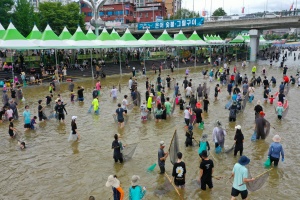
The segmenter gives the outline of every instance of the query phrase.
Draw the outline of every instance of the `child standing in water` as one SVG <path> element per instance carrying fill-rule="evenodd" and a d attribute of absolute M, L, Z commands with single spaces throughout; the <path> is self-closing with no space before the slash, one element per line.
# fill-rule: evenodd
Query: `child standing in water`
<path fill-rule="evenodd" d="M 272 105 L 275 98 L 274 98 L 272 94 L 270 98 L 269 96 L 270 105 L 271 103 Z"/>
<path fill-rule="evenodd" d="M 188 67 L 185 72 L 186 76 L 187 74 L 188 76 L 190 71 Z"/>
<path fill-rule="evenodd" d="M 74 92 L 71 92 L 70 97 L 71 102 L 74 103 L 75 96 Z"/>
<path fill-rule="evenodd" d="M 282 102 L 278 102 L 277 105 L 278 105 L 276 109 L 276 112 L 278 116 L 278 119 L 281 120 L 282 119 L 282 115 L 284 111 L 283 105 Z"/>

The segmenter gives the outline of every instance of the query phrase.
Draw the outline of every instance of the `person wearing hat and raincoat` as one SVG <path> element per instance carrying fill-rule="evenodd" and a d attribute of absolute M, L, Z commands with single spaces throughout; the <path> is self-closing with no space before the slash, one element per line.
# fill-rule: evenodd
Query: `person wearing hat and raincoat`
<path fill-rule="evenodd" d="M 268 156 L 270 159 L 271 165 L 273 161 L 274 162 L 274 166 L 278 166 L 278 163 L 280 159 L 280 154 L 282 158 L 283 159 L 281 159 L 283 163 L 284 161 L 284 151 L 282 145 L 280 144 L 281 138 L 279 135 L 275 135 L 273 138 L 273 142 L 274 140 L 273 144 L 272 142 L 269 148 Z"/>
<path fill-rule="evenodd" d="M 208 136 L 208 135 L 204 133 L 201 138 L 199 142 L 199 146 L 198 153 L 201 158 L 201 153 L 204 151 L 210 151 L 210 146 L 207 140 Z"/>
<path fill-rule="evenodd" d="M 282 102 L 278 101 L 276 109 L 276 112 L 279 120 L 283 119 L 282 118 L 282 115 L 284 111 L 284 110 Z"/>
<path fill-rule="evenodd" d="M 106 187 L 112 187 L 113 195 L 113 200 L 123 200 L 124 198 L 124 192 L 120 185 L 120 181 L 116 178 L 118 177 L 114 175 L 110 175 L 108 178 L 108 179 L 106 183 Z"/>
<path fill-rule="evenodd" d="M 241 129 L 241 125 L 237 125 L 236 127 L 235 125 L 236 133 L 234 137 L 235 143 L 234 152 L 234 156 L 236 156 L 238 151 L 240 152 L 240 156 L 242 156 L 243 150 L 244 135 L 242 133 Z"/>
<path fill-rule="evenodd" d="M 131 187 L 129 189 L 129 200 L 139 200 L 143 199 L 144 195 L 145 197 L 146 192 L 146 188 L 144 187 L 142 188 L 139 184 L 138 186 L 140 178 L 140 177 L 136 175 L 133 175 L 131 181 Z"/>
<path fill-rule="evenodd" d="M 220 121 L 218 119 L 216 122 L 216 126 L 213 130 L 213 135 L 212 133 L 213 142 L 215 143 L 215 147 L 216 149 L 219 145 L 221 148 L 225 148 L 224 147 L 226 132 L 222 127 L 222 125 Z"/>
<path fill-rule="evenodd" d="M 151 110 L 154 103 L 155 105 L 155 102 L 153 102 L 153 95 L 154 97 L 153 93 L 150 93 L 150 95 L 147 101 L 147 108 L 150 114 L 151 112 Z"/>
<path fill-rule="evenodd" d="M 144 100 L 142 104 L 140 107 L 141 116 L 141 120 L 144 122 L 145 121 L 147 121 L 148 112 L 147 108 L 146 103 Z"/>
<path fill-rule="evenodd" d="M 193 146 L 193 142 L 192 142 L 194 138 L 193 135 L 193 130 L 192 132 L 193 128 L 193 125 L 189 125 L 188 128 L 187 132 L 186 133 L 186 139 L 185 143 L 186 147 L 191 146 Z"/>
<path fill-rule="evenodd" d="M 77 126 L 76 122 L 77 116 L 72 116 L 71 127 L 71 131 L 69 136 L 68 141 L 76 141 L 80 139 L 80 135 L 77 130 Z"/>
<path fill-rule="evenodd" d="M 234 165 L 230 179 L 233 177 L 233 182 L 231 194 L 231 200 L 235 200 L 238 195 L 241 194 L 242 199 L 247 199 L 248 194 L 247 187 L 245 183 L 254 181 L 255 179 L 253 178 L 249 179 L 248 176 L 248 170 L 245 166 L 249 164 L 250 163 L 250 159 L 249 158 L 245 156 L 241 156 L 238 162 Z"/>

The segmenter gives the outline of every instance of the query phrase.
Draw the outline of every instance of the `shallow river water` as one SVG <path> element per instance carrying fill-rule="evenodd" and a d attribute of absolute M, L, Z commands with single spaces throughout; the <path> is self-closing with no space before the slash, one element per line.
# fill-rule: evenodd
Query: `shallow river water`
<path fill-rule="evenodd" d="M 199 158 L 197 154 L 197 147 L 184 148 L 185 135 L 183 114 L 177 106 L 173 118 L 157 123 L 153 120 L 141 124 L 139 108 L 133 108 L 129 113 L 129 119 L 123 131 L 119 129 L 113 119 L 112 115 L 124 94 L 129 94 L 128 85 L 129 75 L 109 77 L 101 80 L 102 88 L 100 100 L 100 116 L 86 114 L 92 102 L 92 88 L 95 83 L 90 79 L 75 81 L 76 86 L 81 85 L 86 88 L 84 103 L 76 102 L 72 104 L 69 99 L 68 84 L 61 84 L 60 93 L 67 104 L 66 108 L 68 112 L 65 126 L 53 119 L 37 124 L 37 130 L 23 133 L 23 118 L 14 122 L 15 126 L 22 131 L 21 139 L 26 141 L 28 148 L 22 152 L 17 145 L 17 141 L 10 139 L 7 133 L 8 129 L 8 122 L 0 123 L 0 158 L 1 162 L 0 171 L 0 199 L 44 199 L 68 199 L 72 200 L 87 199 L 92 194 L 96 199 L 106 200 L 110 198 L 112 194 L 111 188 L 104 187 L 109 174 L 117 174 L 127 197 L 130 184 L 131 176 L 135 174 L 141 177 L 140 184 L 147 187 L 146 199 L 179 199 L 178 194 L 166 183 L 166 179 L 158 173 L 158 167 L 151 173 L 146 172 L 147 168 L 157 161 L 157 151 L 159 147 L 159 141 L 164 140 L 168 148 L 175 128 L 179 136 L 180 148 L 187 166 L 186 183 L 186 189 L 180 191 L 184 199 L 230 199 L 231 183 L 228 178 L 234 165 L 240 156 L 234 158 L 232 154 L 221 154 L 217 155 L 212 151 L 210 158 L 215 162 L 215 175 L 224 177 L 220 180 L 213 180 L 214 185 L 213 192 L 201 191 L 194 181 L 199 175 Z M 299 139 L 299 108 L 298 101 L 300 97 L 299 88 L 292 86 L 288 95 L 290 109 L 286 117 L 282 121 L 278 121 L 273 106 L 267 103 L 263 105 L 267 118 L 272 126 L 270 134 L 264 141 L 250 142 L 254 124 L 254 113 L 253 109 L 258 99 L 263 100 L 263 87 L 256 87 L 254 103 L 248 103 L 244 112 L 238 115 L 236 123 L 228 123 L 229 110 L 223 109 L 229 98 L 226 87 L 222 87 L 218 102 L 214 102 L 213 91 L 216 81 L 209 83 L 207 79 L 203 80 L 201 72 L 202 68 L 192 68 L 189 77 L 197 84 L 207 82 L 211 92 L 209 96 L 210 104 L 208 114 L 204 114 L 205 129 L 200 131 L 196 125 L 194 129 L 194 136 L 198 141 L 203 133 L 207 133 L 212 149 L 214 149 L 211 136 L 215 120 L 220 120 L 228 133 L 225 143 L 225 147 L 230 147 L 233 143 L 233 138 L 235 133 L 234 126 L 240 124 L 245 137 L 244 152 L 251 160 L 249 167 L 254 176 L 264 171 L 263 163 L 267 157 L 268 148 L 275 134 L 281 134 L 286 157 L 284 163 L 280 162 L 278 168 L 271 171 L 269 178 L 261 190 L 249 194 L 250 199 L 298 199 L 300 194 L 299 189 Z M 120 133 L 122 137 L 121 141 L 126 144 L 139 143 L 132 159 L 122 164 L 114 164 L 112 156 L 111 143 L 115 133 Z M 32 115 L 37 115 L 37 99 L 44 99 L 48 92 L 48 85 L 28 87 L 23 89 L 26 102 L 20 104 L 19 113 L 23 112 L 25 104 L 29 104 Z M 81 138 L 80 142 L 69 143 L 67 139 L 69 134 L 71 118 L 74 115 L 78 116 L 77 125 Z M 273 75 L 277 78 L 277 87 L 272 89 L 273 95 L 278 89 L 278 83 L 282 75 L 282 70 L 277 67 L 269 68 L 268 62 L 260 62 L 257 72 L 261 71 L 263 65 L 266 65 L 268 79 Z M 120 80 L 122 91 L 115 102 L 108 96 L 113 84 L 117 84 Z M 138 76 L 138 88 L 142 95 L 142 100 L 145 100 L 145 77 Z M 176 70 L 172 75 L 181 85 L 184 77 L 184 70 Z M 166 171 L 171 177 L 172 166 L 168 158 L 166 162 Z M 245 69 L 238 68 L 243 73 L 247 73 L 249 78 L 252 64 Z M 291 67 L 288 71 L 288 75 L 296 75 L 296 67 Z M 149 78 L 153 84 L 158 76 L 151 73 Z M 170 73 L 168 69 L 161 74 L 164 79 Z M 173 89 L 165 96 L 173 97 Z M 184 89 L 180 87 L 182 94 Z"/>

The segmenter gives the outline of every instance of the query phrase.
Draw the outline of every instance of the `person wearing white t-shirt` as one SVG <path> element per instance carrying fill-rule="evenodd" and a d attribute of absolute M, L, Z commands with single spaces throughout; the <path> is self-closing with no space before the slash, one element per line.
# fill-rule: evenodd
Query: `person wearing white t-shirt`
<path fill-rule="evenodd" d="M 133 88 L 132 87 L 133 82 L 131 77 L 130 76 L 129 83 L 129 89 Z"/>
<path fill-rule="evenodd" d="M 128 102 L 127 97 L 129 96 L 125 95 L 124 94 L 124 99 L 122 101 L 122 107 L 125 113 L 127 114 L 127 106 L 129 105 Z"/>
<path fill-rule="evenodd" d="M 188 105 L 184 111 L 184 117 L 186 125 L 187 126 L 189 126 L 190 122 L 190 118 L 191 114 L 189 110 L 189 106 Z"/>
<path fill-rule="evenodd" d="M 112 99 L 115 100 L 117 99 L 117 95 L 118 91 L 115 87 L 114 85 L 113 88 L 111 91 L 110 96 L 114 98 Z"/>
<path fill-rule="evenodd" d="M 189 98 L 191 97 L 192 93 L 192 89 L 190 85 L 185 89 L 186 93 L 186 97 Z"/>

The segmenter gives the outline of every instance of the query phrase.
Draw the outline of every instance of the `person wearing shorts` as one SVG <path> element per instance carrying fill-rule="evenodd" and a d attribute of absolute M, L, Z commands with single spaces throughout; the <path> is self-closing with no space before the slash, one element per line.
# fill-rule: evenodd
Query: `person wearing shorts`
<path fill-rule="evenodd" d="M 8 132 L 11 138 L 14 138 L 15 136 L 15 132 L 13 131 L 17 131 L 16 127 L 15 129 L 13 123 L 14 118 L 12 117 L 10 117 L 9 119 L 10 125 L 9 123 L 9 128 Z"/>
<path fill-rule="evenodd" d="M 27 104 L 25 107 L 25 111 L 23 113 L 24 121 L 24 125 L 25 131 L 30 129 L 31 128 L 30 121 L 31 123 L 31 118 L 30 116 L 31 114 L 29 110 L 29 106 Z"/>
<path fill-rule="evenodd" d="M 125 113 L 126 115 L 127 113 L 127 106 L 129 105 L 128 102 L 127 97 L 129 96 L 125 95 L 124 94 L 124 99 L 122 101 L 122 106 L 123 110 Z"/>
<path fill-rule="evenodd" d="M 64 124 L 64 121 L 65 117 L 64 110 L 67 115 L 67 112 L 65 108 L 65 105 L 63 105 L 60 99 L 59 99 L 56 106 L 55 105 L 55 110 L 58 115 L 58 120 L 61 121 L 61 119 Z"/>
<path fill-rule="evenodd" d="M 215 94 L 214 95 L 216 101 L 217 99 L 219 91 L 220 93 L 219 85 L 218 83 L 215 88 Z"/>
<path fill-rule="evenodd" d="M 124 115 L 126 114 L 123 108 L 122 108 L 120 103 L 119 102 L 118 107 L 116 110 L 116 114 L 119 127 L 122 128 L 124 127 Z"/>
<path fill-rule="evenodd" d="M 241 156 L 238 162 L 238 163 L 235 164 L 230 178 L 234 177 L 232 189 L 231 194 L 231 200 L 235 200 L 238 195 L 241 194 L 242 199 L 247 199 L 248 194 L 247 187 L 245 183 L 250 182 L 256 180 L 253 178 L 249 179 L 248 176 L 248 170 L 245 166 L 250 163 L 250 159 L 249 158 L 245 156 Z"/>
<path fill-rule="evenodd" d="M 208 155 L 206 150 L 203 150 L 200 156 L 202 159 L 202 161 L 200 165 L 200 176 L 198 181 L 201 182 L 201 190 L 206 190 L 206 185 L 211 189 L 213 188 L 212 175 L 214 171 L 214 165 L 213 161 L 208 158 Z"/>

